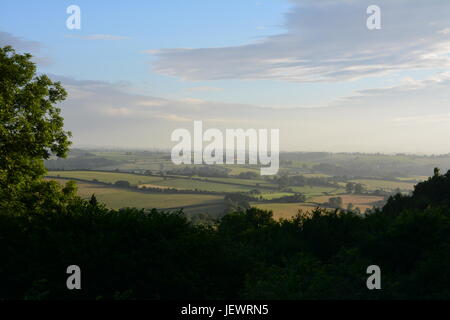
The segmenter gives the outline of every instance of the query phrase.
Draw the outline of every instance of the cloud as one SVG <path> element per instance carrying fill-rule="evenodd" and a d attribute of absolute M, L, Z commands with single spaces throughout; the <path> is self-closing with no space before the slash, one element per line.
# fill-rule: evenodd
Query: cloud
<path fill-rule="evenodd" d="M 108 108 L 104 109 L 104 112 L 109 115 L 114 116 L 129 116 L 127 115 L 133 114 L 133 110 L 124 107 L 120 107 L 118 108 Z"/>
<path fill-rule="evenodd" d="M 129 39 L 129 37 L 121 36 L 106 34 L 94 34 L 90 35 L 86 35 L 84 36 L 78 35 L 67 35 L 66 37 L 70 38 L 74 38 L 86 40 L 122 40 Z"/>
<path fill-rule="evenodd" d="M 30 52 L 34 52 L 40 50 L 42 46 L 40 42 L 27 40 L 20 37 L 15 36 L 10 33 L 0 31 L 0 47 L 6 46 L 8 45 L 12 46 L 15 50 L 23 52 L 25 51 Z"/>
<path fill-rule="evenodd" d="M 145 100 L 137 102 L 137 105 L 146 107 L 157 106 L 162 106 L 167 104 L 168 103 L 167 100 L 161 99 L 151 99 L 149 100 Z"/>
<path fill-rule="evenodd" d="M 60 80 L 69 93 L 68 99 L 61 105 L 67 129 L 72 131 L 75 145 L 102 145 L 135 148 L 169 148 L 174 145 L 170 140 L 171 132 L 177 128 L 192 129 L 193 120 L 202 120 L 205 128 L 216 128 L 223 130 L 230 128 L 255 128 L 280 129 L 281 150 L 303 151 L 419 152 L 446 153 L 450 148 L 450 126 L 448 106 L 450 99 L 450 73 L 443 72 L 423 80 L 406 81 L 400 85 L 383 88 L 359 91 L 355 95 L 335 101 L 325 108 L 271 108 L 245 104 L 213 102 L 212 101 L 174 100 L 132 93 L 132 88 L 126 83 L 112 83 L 97 81 L 78 80 L 50 75 L 53 80 Z"/>
<path fill-rule="evenodd" d="M 157 114 L 156 117 L 159 118 L 171 121 L 180 122 L 191 122 L 195 120 L 190 118 L 185 117 L 181 117 L 177 115 L 173 114 Z"/>
<path fill-rule="evenodd" d="M 41 66 L 46 66 L 51 65 L 53 61 L 50 57 L 37 55 L 41 50 L 43 46 L 40 42 L 28 40 L 21 37 L 16 36 L 10 33 L 0 31 L 0 47 L 9 46 L 13 47 L 16 51 L 20 53 L 31 53 L 33 56 L 32 60 L 36 63 Z"/>
<path fill-rule="evenodd" d="M 191 91 L 208 92 L 214 92 L 223 91 L 223 88 L 207 86 L 200 86 L 198 87 L 192 87 L 188 89 Z"/>
<path fill-rule="evenodd" d="M 449 125 L 450 123 L 450 113 L 444 113 L 442 114 L 436 114 L 416 116 L 406 117 L 402 117 L 394 118 L 390 121 L 399 125 L 414 125 L 414 126 L 427 124 L 438 125 Z"/>
<path fill-rule="evenodd" d="M 180 100 L 180 102 L 191 105 L 198 105 L 206 103 L 206 101 L 202 99 L 194 98 L 187 97 L 189 98 L 184 98 Z"/>
<path fill-rule="evenodd" d="M 438 33 L 445 35 L 450 34 L 450 28 L 446 28 L 446 29 L 439 30 Z"/>
<path fill-rule="evenodd" d="M 293 0 L 294 7 L 286 14 L 285 25 L 287 33 L 268 37 L 261 41 L 245 45 L 214 48 L 180 48 L 153 50 L 149 52 L 158 58 L 153 66 L 155 71 L 162 74 L 193 81 L 227 79 L 270 79 L 297 82 L 348 81 L 373 76 L 380 76 L 405 70 L 420 69 L 450 68 L 450 33 L 446 31 L 450 26 L 450 2 L 437 0 L 424 1 L 420 0 L 378 0 L 377 5 L 381 7 L 382 30 L 368 30 L 366 26 L 366 9 L 374 1 L 362 0 L 324 0 L 320 1 L 304 0 Z"/>

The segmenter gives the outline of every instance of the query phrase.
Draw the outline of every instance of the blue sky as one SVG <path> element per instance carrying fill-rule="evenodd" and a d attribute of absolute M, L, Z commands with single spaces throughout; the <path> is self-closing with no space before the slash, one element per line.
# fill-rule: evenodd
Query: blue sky
<path fill-rule="evenodd" d="M 144 148 L 169 146 L 170 129 L 188 125 L 195 119 L 204 120 L 214 127 L 277 127 L 281 129 L 282 149 L 291 150 L 446 153 L 450 147 L 444 138 L 450 134 L 450 110 L 446 110 L 450 81 L 450 1 L 440 0 L 380 0 L 382 29 L 369 31 L 366 26 L 366 8 L 374 1 L 358 0 L 226 0 L 108 1 L 104 0 L 50 1 L 3 0 L 0 4 L 0 45 L 11 44 L 19 51 L 33 54 L 41 72 L 49 74 L 68 88 L 69 98 L 62 106 L 67 125 L 74 133 L 74 145 L 101 145 Z M 81 8 L 81 30 L 66 29 L 66 8 L 73 3 Z M 129 135 L 117 132 L 117 126 L 125 128 Z M 84 121 L 88 113 L 92 121 Z"/>
<path fill-rule="evenodd" d="M 318 106 L 326 104 L 329 100 L 341 96 L 346 96 L 355 90 L 367 88 L 382 80 L 374 79 L 357 83 L 321 84 L 303 84 L 266 80 L 253 82 L 230 79 L 218 81 L 197 81 L 190 83 L 174 77 L 167 77 L 151 71 L 151 64 L 155 59 L 144 51 L 168 48 L 197 48 L 237 46 L 259 41 L 270 35 L 275 35 L 285 33 L 284 16 L 294 5 L 288 1 L 283 0 L 267 1 L 254 1 L 242 0 L 220 1 L 197 0 L 187 1 L 148 1 L 138 0 L 133 2 L 96 0 L 97 1 L 48 1 L 34 2 L 20 0 L 3 2 L 1 6 L 3 14 L 0 21 L 0 30 L 11 30 L 16 35 L 42 43 L 41 54 L 50 56 L 52 63 L 41 67 L 41 71 L 81 79 L 93 79 L 113 82 L 120 81 L 128 82 L 141 93 L 179 99 L 187 95 L 200 99 L 210 99 L 218 101 L 280 106 Z M 81 8 L 82 18 L 82 30 L 68 30 L 65 25 L 67 17 L 66 8 L 72 4 L 76 4 Z M 127 37 L 122 40 L 102 40 L 92 41 L 76 38 L 95 34 Z M 193 87 L 218 87 L 222 90 L 188 90 Z"/>
<path fill-rule="evenodd" d="M 42 52 L 51 56 L 52 64 L 41 68 L 42 72 L 49 72 L 84 79 L 93 79 L 109 81 L 128 81 L 147 93 L 175 97 L 183 93 L 179 91 L 191 85 L 169 77 L 164 77 L 151 72 L 151 58 L 144 50 L 179 47 L 201 48 L 237 45 L 255 41 L 263 37 L 283 31 L 283 15 L 291 5 L 286 1 L 245 1 L 240 0 L 222 1 L 145 1 L 139 0 L 130 2 L 126 1 L 46 1 L 34 2 L 20 0 L 18 1 L 2 1 L 1 10 L 0 29 L 13 31 L 15 35 L 43 43 Z M 68 30 L 65 25 L 67 17 L 66 8 L 72 4 L 76 4 L 81 8 L 82 18 L 82 30 Z M 122 36 L 128 38 L 121 41 L 91 41 L 72 37 L 93 35 L 102 34 Z M 239 88 L 240 85 L 230 82 L 221 85 Z M 208 86 L 204 82 L 198 86 Z"/>

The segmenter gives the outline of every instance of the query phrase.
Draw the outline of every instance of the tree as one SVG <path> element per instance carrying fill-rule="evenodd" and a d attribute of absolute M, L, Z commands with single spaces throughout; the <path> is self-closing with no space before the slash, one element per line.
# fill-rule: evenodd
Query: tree
<path fill-rule="evenodd" d="M 348 211 L 353 211 L 354 209 L 354 205 L 352 203 L 348 203 L 347 208 Z"/>
<path fill-rule="evenodd" d="M 245 171 L 247 172 L 243 172 L 239 173 L 238 178 L 243 179 L 256 179 L 258 178 L 258 174 L 256 172 L 250 171 Z"/>
<path fill-rule="evenodd" d="M 53 82 L 45 75 L 36 75 L 36 65 L 31 61 L 32 56 L 28 54 L 19 54 L 10 46 L 0 48 L 0 192 L 3 198 L 7 197 L 11 198 L 20 193 L 20 189 L 42 179 L 46 171 L 42 159 L 47 159 L 53 154 L 59 157 L 66 156 L 70 143 L 69 138 L 72 134 L 63 130 L 63 119 L 60 115 L 60 109 L 54 105 L 65 99 L 67 94 L 59 82 Z"/>
<path fill-rule="evenodd" d="M 97 206 L 98 204 L 98 202 L 95 196 L 95 194 L 92 194 L 92 195 L 89 201 L 89 204 L 93 206 Z"/>
<path fill-rule="evenodd" d="M 289 184 L 289 179 L 287 175 L 285 175 L 281 176 L 278 180 L 278 185 L 279 189 L 283 189 L 283 188 L 288 186 Z"/>
<path fill-rule="evenodd" d="M 346 192 L 350 194 L 353 192 L 355 185 L 355 183 L 349 182 L 346 185 Z"/>
<path fill-rule="evenodd" d="M 116 181 L 114 185 L 118 187 L 125 188 L 130 188 L 130 186 L 131 186 L 129 182 L 125 180 L 120 180 Z"/>
<path fill-rule="evenodd" d="M 357 183 L 354 187 L 354 193 L 356 194 L 360 194 L 364 193 L 365 190 L 363 185 L 359 183 Z"/>
<path fill-rule="evenodd" d="M 327 204 L 329 207 L 336 208 L 342 208 L 343 202 L 343 201 L 341 197 L 330 197 Z"/>
<path fill-rule="evenodd" d="M 436 167 L 435 169 L 434 167 L 434 176 L 436 177 L 440 175 L 440 169 Z"/>

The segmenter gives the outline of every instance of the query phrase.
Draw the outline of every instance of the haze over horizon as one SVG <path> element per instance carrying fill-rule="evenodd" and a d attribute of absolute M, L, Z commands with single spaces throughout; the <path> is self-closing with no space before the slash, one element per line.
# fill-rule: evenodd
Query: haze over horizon
<path fill-rule="evenodd" d="M 19 52 L 31 52 L 41 72 L 62 83 L 70 95 L 61 107 L 66 129 L 72 131 L 74 146 L 112 147 L 144 149 L 170 149 L 175 143 L 170 140 L 171 132 L 178 127 L 192 130 L 194 120 L 202 120 L 206 128 L 280 129 L 280 151 L 305 151 L 446 154 L 450 152 L 450 2 L 438 0 L 422 1 L 311 0 L 247 1 L 234 0 L 223 2 L 174 0 L 161 2 L 136 1 L 132 4 L 82 0 L 39 3 L 19 0 L 0 4 L 0 46 L 11 45 Z M 66 27 L 67 7 L 73 3 L 81 7 L 81 30 L 70 30 Z M 381 30 L 367 30 L 367 7 L 373 3 L 381 8 Z"/>

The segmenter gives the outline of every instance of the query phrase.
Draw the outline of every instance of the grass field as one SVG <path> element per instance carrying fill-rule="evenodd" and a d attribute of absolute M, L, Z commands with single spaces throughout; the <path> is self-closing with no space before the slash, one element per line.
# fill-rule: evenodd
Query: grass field
<path fill-rule="evenodd" d="M 344 188 L 328 187 L 308 186 L 301 186 L 303 187 L 297 186 L 289 187 L 289 189 L 291 189 L 295 192 L 301 193 L 309 197 L 321 195 L 324 195 L 324 193 L 329 193 L 338 194 L 344 192 Z"/>
<path fill-rule="evenodd" d="M 327 178 L 332 176 L 326 174 L 320 173 L 306 173 L 302 174 L 302 175 L 308 178 Z"/>
<path fill-rule="evenodd" d="M 107 172 L 95 171 L 49 171 L 48 174 L 50 176 L 55 176 L 63 178 L 88 180 L 91 181 L 95 179 L 101 182 L 108 183 L 115 183 L 116 181 L 123 180 L 127 181 L 134 186 L 146 183 L 152 184 L 163 179 L 159 177 L 146 176 L 124 173 Z"/>
<path fill-rule="evenodd" d="M 382 198 L 362 195 L 346 195 L 344 188 L 309 186 L 300 187 L 296 186 L 289 186 L 292 192 L 277 191 L 277 186 L 266 181 L 258 179 L 218 178 L 212 177 L 208 178 L 200 177 L 191 178 L 181 176 L 173 177 L 148 176 L 129 173 L 93 171 L 83 171 L 49 171 L 48 176 L 57 177 L 61 182 L 70 179 L 84 180 L 77 182 L 80 196 L 87 198 L 94 194 L 98 199 L 109 207 L 115 209 L 127 207 L 169 209 L 184 208 L 185 213 L 206 213 L 213 215 L 223 212 L 224 208 L 223 195 L 184 194 L 174 193 L 148 193 L 130 189 L 118 188 L 113 185 L 116 181 L 122 180 L 127 181 L 133 186 L 164 189 L 173 188 L 180 190 L 200 190 L 223 193 L 228 192 L 247 192 L 256 188 L 257 182 L 262 192 L 259 196 L 268 200 L 291 195 L 295 192 L 306 194 L 307 202 L 302 204 L 294 203 L 254 203 L 257 207 L 273 211 L 275 218 L 287 218 L 296 214 L 299 209 L 310 211 L 317 206 L 327 202 L 330 197 L 342 196 L 344 209 L 350 203 L 362 211 L 372 207 L 375 202 L 382 200 Z M 365 184 L 369 189 L 407 187 L 412 187 L 413 183 L 409 182 L 399 182 L 383 180 L 375 180 L 364 179 L 353 181 Z M 111 184 L 112 185 L 103 185 L 92 182 L 95 178 L 99 182 Z"/>
<path fill-rule="evenodd" d="M 210 181 L 220 182 L 231 183 L 245 186 L 249 186 L 257 189 L 257 185 L 261 186 L 260 187 L 270 188 L 274 189 L 278 186 L 274 184 L 272 184 L 264 180 L 254 179 L 243 179 L 228 177 L 230 178 L 224 178 L 208 177 L 207 180 Z M 206 178 L 201 178 L 204 179 Z"/>
<path fill-rule="evenodd" d="M 105 203 L 109 208 L 116 209 L 127 207 L 148 208 L 157 208 L 161 209 L 172 208 L 181 208 L 195 206 L 222 205 L 223 201 L 223 196 L 195 194 L 175 194 L 153 193 L 147 193 L 136 191 L 128 190 L 111 186 L 104 186 L 92 183 L 77 182 L 79 195 L 84 198 L 90 198 L 94 194 L 99 201 Z M 65 179 L 51 179 L 63 183 L 70 181 Z"/>
<path fill-rule="evenodd" d="M 265 200 L 270 200 L 299 193 L 306 195 L 306 203 L 267 203 L 257 200 L 250 204 L 263 209 L 272 210 L 276 219 L 293 217 L 300 210 L 311 211 L 327 202 L 330 197 L 342 197 L 344 210 L 349 203 L 363 212 L 383 199 L 375 196 L 346 194 L 346 179 L 341 179 L 337 187 L 309 186 L 288 186 L 284 189 L 260 176 L 260 167 L 253 165 L 220 165 L 220 167 L 228 169 L 228 178 L 172 175 L 164 177 L 156 174 L 180 168 L 171 162 L 170 153 L 120 150 L 97 150 L 86 153 L 79 151 L 73 153 L 75 159 L 84 154 L 88 157 L 95 155 L 101 158 L 114 161 L 100 161 L 98 166 L 91 165 L 92 172 L 77 168 L 85 168 L 85 161 L 61 168 L 72 168 L 78 171 L 49 171 L 49 176 L 76 180 L 79 187 L 79 194 L 86 199 L 95 193 L 99 201 L 114 209 L 125 207 L 152 208 L 171 210 L 182 207 L 187 214 L 206 213 L 213 218 L 225 211 L 224 193 L 248 192 L 257 188 L 260 193 L 254 195 L 256 199 L 260 197 Z M 294 155 L 285 153 L 286 161 L 282 162 L 277 176 L 303 175 L 307 178 L 323 178 L 332 177 L 334 171 L 315 166 L 321 164 L 335 165 L 351 172 L 348 176 L 351 182 L 363 184 L 369 192 L 379 189 L 392 193 L 398 188 L 403 193 L 410 192 L 416 183 L 427 179 L 423 170 L 424 165 L 433 168 L 439 165 L 444 173 L 446 167 L 450 167 L 450 158 L 426 158 L 403 155 L 383 155 L 308 153 Z M 173 188 L 183 192 L 183 190 L 194 190 L 214 192 L 218 195 L 153 192 L 131 188 L 117 188 L 113 184 L 120 180 L 128 181 L 131 186 L 166 189 Z M 254 179 L 238 179 L 237 174 L 250 171 L 257 174 Z M 385 178 L 394 168 L 400 177 L 390 180 Z M 135 174 L 131 172 L 144 172 L 149 169 L 155 176 Z M 370 170 L 360 171 L 367 166 Z M 98 167 L 102 164 L 108 164 L 108 166 Z M 102 183 L 93 183 L 94 179 Z"/>
<path fill-rule="evenodd" d="M 230 170 L 229 173 L 231 175 L 237 175 L 243 172 L 247 172 L 249 171 L 254 172 L 258 174 L 260 174 L 260 169 L 258 168 L 247 166 L 229 165 L 225 165 L 224 163 L 223 167 L 228 169 Z"/>
<path fill-rule="evenodd" d="M 426 176 L 412 176 L 410 177 L 398 177 L 397 179 L 402 181 L 405 182 L 410 182 L 415 183 L 424 181 L 428 179 L 430 177 Z"/>
<path fill-rule="evenodd" d="M 270 200 L 276 198 L 284 197 L 285 196 L 289 196 L 293 195 L 293 193 L 285 192 L 264 192 L 260 194 L 257 196 L 261 196 L 265 199 Z"/>
<path fill-rule="evenodd" d="M 218 192 L 244 192 L 254 189 L 254 186 L 245 185 L 217 183 L 213 182 L 210 178 L 203 178 L 209 181 L 200 181 L 195 179 L 185 178 L 173 178 L 169 177 L 165 178 L 161 177 L 139 175 L 127 173 L 106 172 L 96 171 L 50 171 L 48 175 L 62 178 L 73 179 L 79 179 L 91 181 L 95 179 L 101 182 L 108 183 L 115 183 L 116 181 L 123 180 L 128 181 L 132 186 L 145 185 L 164 188 L 173 188 L 183 190 L 200 190 Z M 240 179 L 231 179 L 234 180 L 242 180 Z"/>
<path fill-rule="evenodd" d="M 351 182 L 360 183 L 364 185 L 367 189 L 371 191 L 372 190 L 382 189 L 387 191 L 391 191 L 394 190 L 398 188 L 403 191 L 408 191 L 413 190 L 413 188 L 415 184 L 414 182 L 403 182 L 386 180 L 370 179 L 359 179 L 355 180 L 351 180 Z"/>
<path fill-rule="evenodd" d="M 220 192 L 243 192 L 248 191 L 254 189 L 253 187 L 242 185 L 238 185 L 218 183 L 211 182 L 205 181 L 192 180 L 188 178 L 168 178 L 165 180 L 160 180 L 156 182 L 153 182 L 153 184 L 165 187 L 171 187 L 179 189 L 190 190 L 195 190 L 195 189 L 207 191 Z"/>
<path fill-rule="evenodd" d="M 100 157 L 110 160 L 119 161 L 120 163 L 115 165 L 102 167 L 101 170 L 113 170 L 117 168 L 121 170 L 135 170 L 140 169 L 156 171 L 163 170 L 170 170 L 179 168 L 179 166 L 173 164 L 167 154 L 161 154 L 141 152 L 111 151 L 94 151 L 93 154 Z M 251 171 L 259 174 L 260 171 L 259 167 L 247 165 L 230 165 L 224 164 L 222 166 L 230 170 L 229 175 L 237 175 L 243 172 Z"/>

